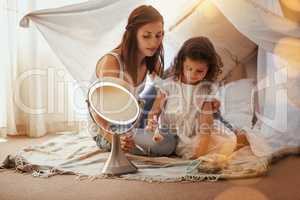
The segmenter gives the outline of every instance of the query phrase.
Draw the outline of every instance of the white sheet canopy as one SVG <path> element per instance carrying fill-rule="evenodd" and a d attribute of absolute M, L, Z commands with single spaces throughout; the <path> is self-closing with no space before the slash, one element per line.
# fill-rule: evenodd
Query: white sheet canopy
<path fill-rule="evenodd" d="M 283 17 L 278 0 L 202 0 L 194 1 L 180 0 L 171 2 L 160 0 L 128 0 L 124 1 L 118 0 L 93 0 L 82 3 L 58 8 L 35 11 L 24 16 L 20 23 L 22 27 L 28 27 L 30 22 L 34 23 L 56 54 L 64 64 L 74 78 L 78 81 L 88 81 L 94 72 L 96 62 L 106 52 L 114 48 L 120 42 L 128 15 L 137 6 L 143 4 L 150 4 L 160 10 L 165 19 L 166 36 L 164 41 L 167 65 L 172 57 L 184 40 L 196 35 L 206 35 L 213 41 L 225 64 L 225 71 L 233 67 L 232 56 L 241 61 L 252 55 L 258 48 L 257 67 L 257 78 L 259 97 L 258 121 L 257 126 L 262 134 L 269 142 L 276 151 L 288 147 L 300 147 L 300 59 L 296 52 L 300 53 L 300 25 Z M 231 59 L 227 59 L 230 54 Z"/>

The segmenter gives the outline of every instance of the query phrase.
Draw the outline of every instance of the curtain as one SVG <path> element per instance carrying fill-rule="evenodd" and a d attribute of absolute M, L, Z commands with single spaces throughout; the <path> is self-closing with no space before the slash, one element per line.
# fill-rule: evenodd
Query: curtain
<path fill-rule="evenodd" d="M 258 113 L 261 131 L 275 151 L 279 151 L 283 149 L 292 148 L 298 148 L 300 145 L 300 61 L 298 53 L 300 52 L 300 33 L 295 38 L 288 35 L 280 39 L 272 50 L 260 46 L 258 50 L 258 69 L 259 71 L 258 78 L 261 84 L 258 88 L 260 101 L 261 112 Z M 278 1 L 265 0 L 265 7 L 272 12 L 281 17 L 284 16 Z"/>
<path fill-rule="evenodd" d="M 19 22 L 22 16 L 33 10 L 49 7 L 61 6 L 75 2 L 74 0 L 54 1 L 42 1 L 29 0 L 25 1 L 11 0 L 0 0 L 1 4 L 1 18 L 0 47 L 1 57 L 0 61 L 1 79 L 0 93 L 1 97 L 0 104 L 0 126 L 1 136 L 14 135 L 26 135 L 30 137 L 39 137 L 51 132 L 71 130 L 78 130 L 79 127 L 86 114 L 83 97 L 75 82 L 63 65 L 57 58 L 44 39 L 33 27 L 26 29 L 19 27 Z"/>
<path fill-rule="evenodd" d="M 265 0 L 261 1 L 249 0 L 244 0 L 239 2 L 239 7 L 235 6 L 236 1 L 232 0 L 224 1 L 218 0 L 214 0 L 215 3 L 227 18 L 235 25 L 238 30 L 244 34 L 258 45 L 257 81 L 258 80 L 256 92 L 258 93 L 259 103 L 259 108 L 256 113 L 258 120 L 255 128 L 259 129 L 261 136 L 263 136 L 275 152 L 289 148 L 298 148 L 300 144 L 300 63 L 299 55 L 300 49 L 300 25 L 284 17 L 278 0 Z M 238 12 L 243 9 L 243 12 Z"/>
<path fill-rule="evenodd" d="M 300 63 L 298 54 L 300 46 L 300 25 L 283 17 L 278 0 L 239 0 L 237 5 L 237 0 L 211 0 L 215 5 L 240 33 L 244 35 L 259 47 L 258 58 L 258 80 L 259 112 L 257 112 L 261 135 L 265 137 L 276 150 L 289 146 L 300 146 L 300 137 L 299 132 L 300 128 L 299 85 L 299 69 Z M 202 0 L 188 2 L 184 0 L 172 3 L 172 6 L 167 7 L 159 0 L 148 1 L 130 0 L 126 1 L 116 0 L 94 0 L 78 4 L 51 9 L 38 10 L 30 13 L 21 19 L 21 26 L 27 27 L 31 21 L 42 34 L 49 44 L 51 48 L 64 64 L 74 79 L 82 83 L 89 80 L 94 72 L 95 64 L 100 57 L 119 43 L 124 29 L 127 17 L 132 9 L 141 4 L 150 3 L 157 4 L 158 8 L 162 10 L 167 19 L 167 28 L 176 22 L 176 11 L 180 10 L 179 14 L 185 10 L 181 3 L 186 3 L 186 8 L 191 7 Z M 166 34 L 175 42 L 177 36 L 170 32 Z M 172 42 L 167 40 L 168 46 Z M 40 88 L 35 88 L 36 92 Z M 43 120 L 39 118 L 34 120 Z"/>
<path fill-rule="evenodd" d="M 85 120 L 87 113 L 84 103 L 84 94 L 81 89 L 86 88 L 89 83 L 89 78 L 94 71 L 96 62 L 103 54 L 116 46 L 120 41 L 128 15 L 133 8 L 141 4 L 149 4 L 160 7 L 161 11 L 165 17 L 166 27 L 174 21 L 178 15 L 177 9 L 188 9 L 191 1 L 181 0 L 175 5 L 176 9 L 171 9 L 158 1 L 148 1 L 132 0 L 128 1 L 110 0 L 93 0 L 86 3 L 82 0 L 45 0 L 41 1 L 33 0 L 22 1 L 14 0 L 1 0 L 1 26 L 3 30 L 0 34 L 1 44 L 0 48 L 1 54 L 1 77 L 0 126 L 1 135 L 26 135 L 32 137 L 39 137 L 51 132 L 61 131 L 71 129 L 77 129 L 79 125 L 85 127 L 85 122 L 77 123 Z M 36 24 L 26 29 L 19 26 L 21 20 L 21 25 L 26 26 L 27 18 L 21 19 L 26 13 L 31 13 L 28 17 L 33 13 L 42 15 L 36 18 Z M 55 22 L 61 22 L 59 32 L 55 31 Z M 53 33 L 46 36 L 38 32 L 49 31 Z M 68 45 L 56 46 L 64 43 Z M 33 10 L 44 10 L 37 12 Z M 97 30 L 96 33 L 90 30 Z M 69 59 L 60 59 L 64 57 Z"/>

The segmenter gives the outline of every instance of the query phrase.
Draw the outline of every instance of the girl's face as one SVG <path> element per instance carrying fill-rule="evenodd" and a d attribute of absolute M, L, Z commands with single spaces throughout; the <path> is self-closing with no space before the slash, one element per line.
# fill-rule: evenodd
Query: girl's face
<path fill-rule="evenodd" d="M 139 28 L 137 32 L 137 36 L 138 48 L 139 52 L 144 56 L 150 57 L 153 56 L 160 46 L 162 42 L 163 36 L 163 23 L 161 22 L 151 22 L 153 23 L 149 23 Z"/>
<path fill-rule="evenodd" d="M 207 73 L 208 69 L 207 63 L 195 60 L 193 60 L 187 57 L 184 61 L 183 64 L 182 79 L 183 77 L 182 81 L 187 84 L 196 84 L 204 79 Z"/>

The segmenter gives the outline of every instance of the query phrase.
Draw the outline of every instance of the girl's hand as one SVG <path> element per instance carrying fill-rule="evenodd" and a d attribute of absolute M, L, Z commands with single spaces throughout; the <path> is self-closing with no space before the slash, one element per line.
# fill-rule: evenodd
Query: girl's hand
<path fill-rule="evenodd" d="M 221 104 L 219 100 L 215 98 L 214 98 L 207 100 L 203 99 L 203 97 L 199 96 L 200 97 L 196 97 L 196 105 L 199 107 L 197 108 L 201 110 L 203 106 L 203 104 L 208 103 L 210 102 L 211 104 L 211 112 L 214 113 L 218 112 L 218 111 L 220 108 Z"/>
<path fill-rule="evenodd" d="M 197 98 L 196 99 L 196 103 L 199 109 L 201 109 L 201 108 L 203 105 L 204 104 L 207 102 L 211 102 L 211 112 L 214 113 L 218 112 L 218 111 L 220 108 L 221 104 L 219 100 L 215 98 L 210 99 L 212 100 L 206 101 L 200 97 L 199 97 Z"/>
<path fill-rule="evenodd" d="M 133 135 L 131 134 L 124 134 L 126 135 L 122 135 L 120 138 L 121 144 L 121 148 L 124 152 L 128 152 L 134 148 L 135 146 L 134 140 L 133 139 Z"/>
<path fill-rule="evenodd" d="M 212 101 L 212 109 L 214 113 L 218 111 L 220 108 L 221 104 L 219 100 L 215 98 L 213 98 Z"/>
<path fill-rule="evenodd" d="M 235 132 L 237 139 L 237 145 L 235 150 L 237 150 L 245 146 L 249 145 L 249 142 L 246 135 L 248 133 L 245 130 L 241 129 L 237 129 L 233 132 Z"/>

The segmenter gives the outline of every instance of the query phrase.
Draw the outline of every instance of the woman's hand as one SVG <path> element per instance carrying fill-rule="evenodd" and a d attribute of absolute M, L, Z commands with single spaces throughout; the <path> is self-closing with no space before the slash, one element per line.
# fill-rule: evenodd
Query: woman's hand
<path fill-rule="evenodd" d="M 157 95 L 154 101 L 151 109 L 148 114 L 147 124 L 145 129 L 149 131 L 155 131 L 158 126 L 158 118 L 162 111 L 165 104 L 167 100 L 167 96 L 168 94 L 166 92 L 159 90 Z"/>
<path fill-rule="evenodd" d="M 145 128 L 145 130 L 149 131 L 154 132 L 158 126 L 158 124 L 157 115 L 150 115 L 147 120 L 147 124 Z"/>
<path fill-rule="evenodd" d="M 135 146 L 134 140 L 133 139 L 133 135 L 131 134 L 124 134 L 126 135 L 122 135 L 120 138 L 121 144 L 121 148 L 124 152 L 128 152 L 134 148 Z"/>

